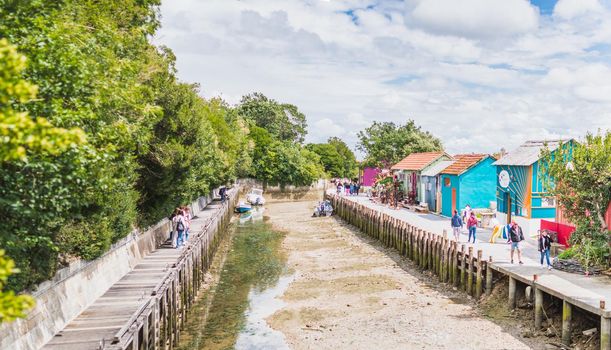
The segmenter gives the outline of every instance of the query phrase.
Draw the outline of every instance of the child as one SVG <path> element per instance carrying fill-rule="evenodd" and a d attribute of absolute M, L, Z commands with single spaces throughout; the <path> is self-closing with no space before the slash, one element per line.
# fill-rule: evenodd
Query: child
<path fill-rule="evenodd" d="M 550 263 L 550 257 L 551 239 L 548 234 L 547 230 L 542 230 L 540 234 L 538 242 L 538 249 L 540 253 L 540 258 L 541 268 L 544 268 L 543 261 L 544 263 L 544 256 L 549 270 L 553 269 Z"/>

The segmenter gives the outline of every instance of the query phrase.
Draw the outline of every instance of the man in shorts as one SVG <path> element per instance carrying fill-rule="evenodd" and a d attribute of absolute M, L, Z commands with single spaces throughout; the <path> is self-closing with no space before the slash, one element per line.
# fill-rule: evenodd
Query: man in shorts
<path fill-rule="evenodd" d="M 463 222 L 461 218 L 458 214 L 458 210 L 454 210 L 454 214 L 451 219 L 451 224 L 454 237 L 455 240 L 458 244 L 459 240 L 460 234 L 463 224 Z"/>
<path fill-rule="evenodd" d="M 524 240 L 523 232 L 520 226 L 514 221 L 511 222 L 511 228 L 509 234 L 508 241 L 511 245 L 511 254 L 510 252 L 511 260 L 512 265 L 514 261 L 514 251 L 517 250 L 517 254 L 519 262 L 519 264 L 523 264 L 521 257 L 521 253 L 520 242 Z"/>

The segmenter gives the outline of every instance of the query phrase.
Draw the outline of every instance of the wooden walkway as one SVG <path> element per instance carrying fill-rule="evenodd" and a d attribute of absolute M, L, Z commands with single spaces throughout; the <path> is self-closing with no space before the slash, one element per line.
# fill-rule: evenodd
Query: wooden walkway
<path fill-rule="evenodd" d="M 109 344 L 141 309 L 151 300 L 158 285 L 166 279 L 189 247 L 205 230 L 211 221 L 222 214 L 224 206 L 217 202 L 213 202 L 195 216 L 192 222 L 190 238 L 185 247 L 178 249 L 172 248 L 168 242 L 147 256 L 130 272 L 114 284 L 111 288 L 73 320 L 49 342 L 42 349 L 82 350 L 87 349 L 98 349 Z"/>

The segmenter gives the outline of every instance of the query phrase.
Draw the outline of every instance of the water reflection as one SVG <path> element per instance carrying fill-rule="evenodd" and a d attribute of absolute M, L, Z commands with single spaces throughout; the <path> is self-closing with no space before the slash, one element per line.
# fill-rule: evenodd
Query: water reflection
<path fill-rule="evenodd" d="M 276 298 L 283 293 L 292 279 L 288 274 L 286 267 L 286 257 L 281 251 L 281 243 L 284 237 L 283 233 L 272 230 L 271 225 L 263 220 L 263 208 L 255 208 L 248 216 L 240 217 L 237 224 L 231 227 L 232 245 L 227 257 L 205 323 L 203 318 L 206 307 L 206 297 L 202 298 L 189 315 L 187 326 L 182 334 L 181 349 L 267 349 L 271 348 L 278 349 L 286 348 L 282 333 L 270 329 L 264 319 L 282 306 L 282 302 Z"/>

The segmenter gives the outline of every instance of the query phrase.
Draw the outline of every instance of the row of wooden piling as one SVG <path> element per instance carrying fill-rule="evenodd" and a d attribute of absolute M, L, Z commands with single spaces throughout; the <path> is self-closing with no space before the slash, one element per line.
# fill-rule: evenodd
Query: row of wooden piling
<path fill-rule="evenodd" d="M 489 294 L 492 288 L 493 273 L 489 265 L 493 258 L 484 261 L 481 250 L 474 251 L 472 246 L 467 248 L 465 244 L 460 245 L 456 242 L 449 239 L 445 229 L 442 235 L 434 234 L 377 210 L 371 209 L 355 201 L 347 200 L 340 196 L 332 195 L 330 198 L 337 214 L 351 224 L 357 227 L 366 234 L 380 241 L 388 247 L 395 248 L 400 254 L 409 258 L 420 268 L 432 271 L 438 278 L 440 282 L 450 284 L 464 291 L 475 298 L 480 298 L 484 291 Z"/>
<path fill-rule="evenodd" d="M 450 240 L 445 229 L 442 235 L 429 232 L 386 214 L 351 200 L 335 195 L 328 195 L 327 198 L 332 202 L 336 214 L 368 235 L 397 250 L 400 254 L 409 258 L 420 268 L 431 271 L 438 277 L 440 282 L 451 284 L 477 299 L 481 297 L 482 293 L 490 294 L 493 286 L 493 276 L 495 272 L 492 265 L 492 256 L 487 261 L 482 259 L 482 250 L 473 251 L 473 247 L 466 248 L 463 243 L 459 248 L 457 242 Z M 520 281 L 526 286 L 530 286 L 534 292 L 534 309 L 535 329 L 541 329 L 543 321 L 543 305 L 544 295 L 535 275 L 532 281 Z M 562 317 L 562 342 L 566 345 L 571 344 L 572 322 L 572 314 L 575 301 L 565 296 L 563 300 Z M 605 314 L 601 314 L 600 333 L 600 350 L 611 350 L 611 318 Z M 508 305 L 511 310 L 516 306 L 518 276 L 508 273 Z M 601 310 L 605 310 L 604 301 L 601 300 Z"/>
<path fill-rule="evenodd" d="M 100 344 L 100 349 L 144 350 L 155 349 L 173 349 L 177 347 L 180 340 L 180 330 L 184 328 L 191 308 L 195 300 L 196 296 L 204 281 L 204 277 L 210 266 L 215 253 L 230 221 L 238 196 L 238 190 L 233 190 L 228 193 L 228 199 L 219 209 L 219 214 L 213 216 L 206 224 L 202 231 L 193 235 L 177 262 L 168 268 L 168 273 L 154 289 L 148 302 L 143 304 L 130 320 L 115 336 L 111 341 L 105 340 Z"/>

